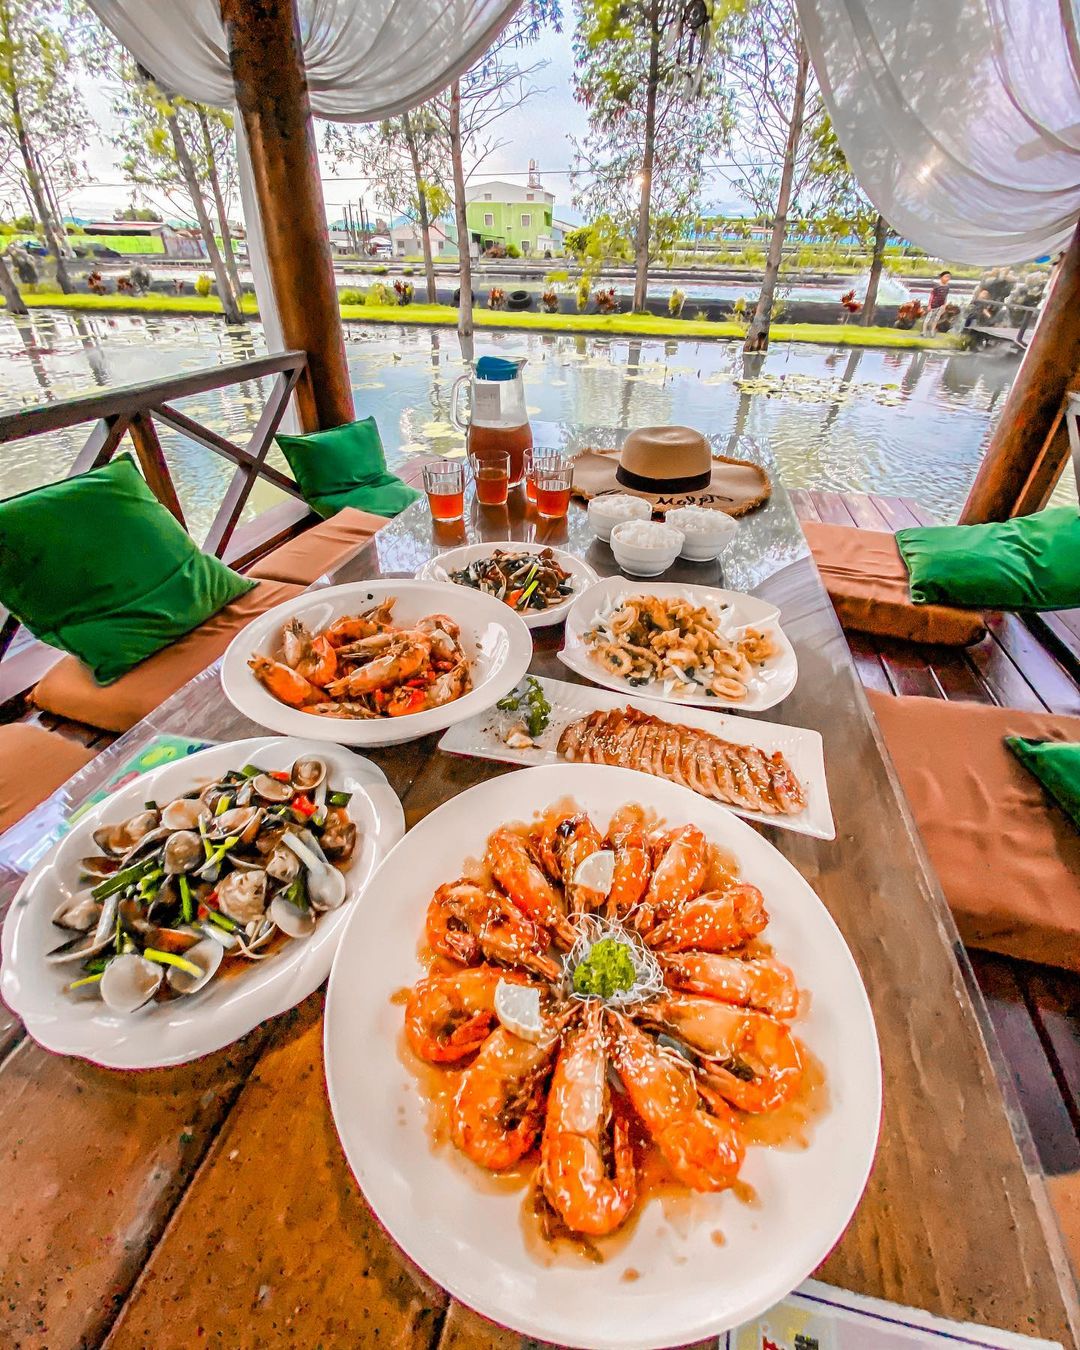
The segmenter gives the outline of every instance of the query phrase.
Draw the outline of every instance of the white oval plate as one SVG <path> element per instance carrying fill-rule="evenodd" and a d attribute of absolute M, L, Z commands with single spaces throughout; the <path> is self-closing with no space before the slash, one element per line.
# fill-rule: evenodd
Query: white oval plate
<path fill-rule="evenodd" d="M 447 582 L 451 580 L 449 573 L 464 568 L 471 562 L 488 557 L 497 549 L 507 552 L 539 553 L 549 546 L 534 542 L 525 543 L 512 540 L 497 544 L 489 542 L 463 546 L 439 554 L 423 565 L 416 573 L 416 580 Z M 551 549 L 556 561 L 564 570 L 570 573 L 572 592 L 564 601 L 541 612 L 530 610 L 519 615 L 530 629 L 551 626 L 562 622 L 577 596 L 598 580 L 598 574 L 586 563 L 563 550 Z"/>
<path fill-rule="evenodd" d="M 858 1204 L 873 1162 L 880 1116 L 880 1061 L 871 1010 L 855 963 L 830 915 L 798 872 L 747 823 L 687 789 L 619 768 L 551 765 L 493 779 L 456 796 L 416 825 L 386 858 L 357 907 L 334 961 L 326 1011 L 324 1045 L 330 1101 L 347 1159 L 377 1217 L 411 1259 L 452 1295 L 489 1318 L 545 1342 L 603 1350 L 639 1350 L 698 1341 L 743 1323 L 773 1305 L 812 1272 L 840 1237 Z M 560 1256 L 544 1263 L 529 1244 L 522 1225 L 523 1192 L 500 1189 L 447 1143 L 433 1146 L 418 1082 L 401 1055 L 403 1009 L 391 996 L 424 974 L 416 953 L 429 900 L 437 885 L 458 875 L 465 859 L 481 855 L 489 832 L 500 822 L 523 819 L 570 796 L 604 829 L 617 806 L 633 801 L 652 807 L 670 824 L 697 823 L 708 837 L 736 853 L 745 878 L 762 888 L 772 917 L 766 936 L 812 996 L 796 1033 L 824 1067 L 829 1105 L 809 1127 L 806 1149 L 750 1147 L 741 1176 L 758 1198 L 749 1206 L 731 1192 L 680 1197 L 677 1216 L 669 1222 L 661 1196 L 648 1199 L 636 1223 L 600 1265 Z"/>
<path fill-rule="evenodd" d="M 232 640 L 223 658 L 221 672 L 224 692 L 237 709 L 260 724 L 284 734 L 358 746 L 383 746 L 404 742 L 447 727 L 489 707 L 521 681 L 532 657 L 532 643 L 526 624 L 498 599 L 464 588 L 414 580 L 384 579 L 311 590 L 259 616 Z M 246 662 L 256 653 L 276 658 L 280 651 L 280 634 L 287 620 L 299 616 L 310 629 L 320 631 L 339 616 L 360 613 L 392 595 L 397 599 L 392 616 L 396 626 L 407 627 L 429 614 L 446 613 L 461 627 L 461 645 L 471 662 L 473 688 L 467 695 L 441 707 L 399 717 L 357 720 L 317 716 L 288 707 L 272 696 L 253 675 Z"/>
<path fill-rule="evenodd" d="M 557 655 L 562 663 L 593 683 L 633 696 L 727 712 L 761 712 L 781 702 L 796 686 L 798 671 L 796 654 L 778 621 L 780 610 L 768 602 L 747 594 L 710 587 L 613 576 L 600 581 L 575 600 L 566 618 L 564 647 Z M 683 599 L 716 612 L 728 605 L 726 628 L 729 632 L 750 625 L 770 628 L 781 651 L 756 671 L 747 686 L 747 696 L 741 702 L 708 695 L 703 690 L 686 695 L 665 692 L 664 683 L 656 681 L 637 686 L 609 673 L 590 655 L 584 637 L 600 611 L 632 595 L 653 595 L 665 598 Z"/>
<path fill-rule="evenodd" d="M 298 1004 L 324 981 L 356 899 L 383 857 L 404 834 L 404 816 L 397 797 L 379 767 L 341 747 L 292 738 L 265 737 L 219 744 L 136 778 L 86 813 L 27 877 L 12 903 L 3 928 L 0 993 L 37 1041 L 51 1051 L 80 1056 L 110 1068 L 140 1069 L 178 1064 L 220 1049 L 265 1020 Z M 348 810 L 358 826 L 358 846 L 347 872 L 348 895 L 344 906 L 323 916 L 311 938 L 291 941 L 272 957 L 210 983 L 197 993 L 165 1004 L 151 1004 L 129 1016 L 114 1014 L 98 998 L 67 995 L 63 988 L 74 976 L 70 967 L 49 966 L 42 957 L 69 936 L 50 921 L 61 900 L 80 890 L 78 860 L 97 851 L 91 837 L 100 825 L 135 814 L 146 800 L 166 801 L 231 769 L 253 762 L 272 770 L 287 770 L 296 758 L 314 754 L 326 760 L 334 787 L 353 794 Z"/>

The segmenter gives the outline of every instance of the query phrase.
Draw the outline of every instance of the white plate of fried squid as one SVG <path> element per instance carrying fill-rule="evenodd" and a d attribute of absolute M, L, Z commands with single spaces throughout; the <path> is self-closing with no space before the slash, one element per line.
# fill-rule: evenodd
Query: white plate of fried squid
<path fill-rule="evenodd" d="M 778 704 L 796 685 L 798 670 L 794 649 L 779 623 L 779 610 L 767 602 L 746 594 L 714 588 L 611 577 L 595 585 L 575 602 L 566 618 L 566 640 L 558 658 L 578 674 L 609 689 L 673 703 L 732 711 L 762 711 Z"/>

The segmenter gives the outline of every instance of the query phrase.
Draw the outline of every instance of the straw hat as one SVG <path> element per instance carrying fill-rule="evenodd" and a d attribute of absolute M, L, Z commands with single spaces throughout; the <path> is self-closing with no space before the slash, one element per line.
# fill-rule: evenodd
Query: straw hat
<path fill-rule="evenodd" d="M 685 505 L 701 505 L 739 517 L 766 501 L 771 493 L 770 479 L 763 469 L 751 462 L 714 454 L 705 436 L 693 429 L 678 425 L 646 427 L 629 432 L 620 451 L 586 450 L 574 460 L 574 492 L 586 498 L 619 492 L 646 498 L 658 514 Z"/>

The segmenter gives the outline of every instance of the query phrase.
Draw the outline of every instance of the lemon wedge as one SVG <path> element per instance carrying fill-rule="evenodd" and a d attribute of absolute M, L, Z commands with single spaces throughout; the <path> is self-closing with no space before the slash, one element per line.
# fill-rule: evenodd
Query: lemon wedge
<path fill-rule="evenodd" d="M 583 860 L 576 870 L 573 877 L 573 885 L 596 893 L 603 897 L 608 895 L 612 887 L 614 879 L 615 855 L 611 850 L 598 850 Z"/>
<path fill-rule="evenodd" d="M 502 1027 L 513 1034 L 527 1041 L 535 1043 L 539 1040 L 543 1031 L 543 1023 L 540 1010 L 540 990 L 535 987 L 501 980 L 496 988 L 494 1003 L 495 1012 Z"/>

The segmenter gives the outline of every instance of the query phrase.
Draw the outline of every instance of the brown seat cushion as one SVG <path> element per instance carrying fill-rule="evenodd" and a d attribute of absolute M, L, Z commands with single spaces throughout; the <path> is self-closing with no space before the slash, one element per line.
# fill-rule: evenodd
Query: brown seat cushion
<path fill-rule="evenodd" d="M 324 574 L 335 569 L 362 547 L 387 521 L 385 517 L 353 508 L 345 508 L 335 515 L 288 541 L 254 564 L 248 571 L 247 576 L 307 586 Z"/>
<path fill-rule="evenodd" d="M 919 697 L 896 697 L 868 691 L 869 698 L 927 850 L 965 944 L 1080 972 L 1080 834 L 1003 744 L 1006 734 L 1080 742 L 1080 718 L 1034 713 Z"/>
<path fill-rule="evenodd" d="M 8 829 L 89 762 L 96 752 L 76 742 L 33 725 L 16 723 L 0 726 L 0 831 Z"/>
<path fill-rule="evenodd" d="M 863 530 L 848 526 L 806 522 L 803 527 L 809 546 L 841 623 L 844 629 L 918 642 L 945 645 L 968 645 L 986 636 L 982 615 L 977 611 L 935 604 L 913 604 L 909 595 L 907 571 L 892 533 Z"/>
<path fill-rule="evenodd" d="M 139 664 L 111 685 L 101 687 L 77 658 L 66 656 L 49 670 L 31 693 L 31 700 L 38 707 L 62 717 L 111 731 L 124 732 L 221 656 L 234 635 L 257 616 L 302 592 L 304 587 L 263 580 L 256 587 L 217 613 L 202 625 Z"/>
<path fill-rule="evenodd" d="M 1075 1273 L 1080 1278 L 1080 1172 L 1046 1177 L 1048 1193 Z"/>

